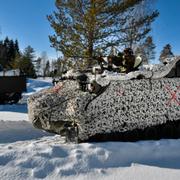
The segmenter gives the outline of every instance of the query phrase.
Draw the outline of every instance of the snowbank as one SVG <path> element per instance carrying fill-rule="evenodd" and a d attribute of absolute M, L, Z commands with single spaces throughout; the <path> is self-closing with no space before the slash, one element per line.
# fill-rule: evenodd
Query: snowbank
<path fill-rule="evenodd" d="M 130 143 L 113 142 L 101 143 L 85 143 L 77 145 L 64 143 L 63 139 L 58 136 L 51 137 L 45 137 L 38 140 L 34 140 L 0 145 L 0 169 L 1 179 L 44 179 L 64 179 L 68 180 L 71 179 L 83 180 L 87 179 L 91 180 L 94 179 L 112 179 L 117 180 L 121 179 L 130 180 L 134 179 L 138 180 L 141 179 L 145 180 L 156 179 L 172 180 L 176 179 L 178 180 L 180 176 L 180 171 L 176 169 L 180 167 L 180 155 L 179 150 L 180 144 L 180 140 L 167 140 Z M 153 165 L 159 167 L 150 167 Z"/>

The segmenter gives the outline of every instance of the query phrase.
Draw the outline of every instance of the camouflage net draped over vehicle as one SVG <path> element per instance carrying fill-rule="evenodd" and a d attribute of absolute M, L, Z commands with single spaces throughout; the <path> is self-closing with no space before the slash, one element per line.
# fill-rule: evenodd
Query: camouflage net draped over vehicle
<path fill-rule="evenodd" d="M 69 141 L 84 142 L 84 141 L 119 140 L 126 140 L 152 139 L 165 138 L 176 138 L 180 137 L 180 76 L 176 77 L 172 74 L 180 74 L 180 70 L 179 66 L 175 70 L 174 65 L 180 62 L 180 58 L 176 57 L 173 62 L 170 63 L 159 70 L 151 71 L 140 71 L 132 72 L 126 75 L 99 77 L 98 80 L 100 90 L 96 94 L 82 91 L 77 80 L 65 80 L 59 83 L 54 87 L 37 93 L 31 96 L 28 100 L 28 104 L 29 118 L 35 127 L 51 132 L 66 136 Z M 139 75 L 143 75 L 141 79 L 136 79 Z M 173 77 L 175 78 L 162 78 L 165 76 L 169 77 Z"/>
<path fill-rule="evenodd" d="M 180 120 L 180 94 L 179 96 L 180 79 L 178 78 L 171 79 L 167 78 L 156 80 L 149 80 L 145 79 L 139 80 L 117 81 L 111 81 L 109 86 L 102 94 L 98 95 L 92 94 L 78 90 L 78 85 L 76 81 L 69 81 L 67 80 L 57 85 L 61 87 L 58 91 L 51 89 L 43 91 L 31 96 L 28 101 L 29 117 L 35 127 L 63 135 L 67 135 L 68 130 L 72 131 L 72 135 L 76 137 L 79 142 L 86 141 L 97 134 L 104 134 L 122 132 L 131 131 L 135 129 L 145 129 L 145 128 L 157 125 L 164 124 L 169 121 L 176 121 Z M 173 99 L 171 91 L 176 93 L 176 95 Z M 76 126 L 79 131 L 73 131 Z"/>

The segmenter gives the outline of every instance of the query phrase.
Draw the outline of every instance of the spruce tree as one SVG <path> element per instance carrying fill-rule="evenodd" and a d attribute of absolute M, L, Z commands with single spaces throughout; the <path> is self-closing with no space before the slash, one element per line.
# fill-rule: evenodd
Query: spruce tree
<path fill-rule="evenodd" d="M 20 54 L 19 47 L 19 43 L 17 39 L 16 39 L 14 43 L 14 47 L 15 51 L 16 54 Z"/>
<path fill-rule="evenodd" d="M 18 69 L 22 70 L 21 68 L 23 61 L 22 59 L 22 55 L 20 54 L 16 54 L 15 58 L 13 62 L 12 67 L 14 69 Z"/>
<path fill-rule="evenodd" d="M 162 50 L 159 58 L 160 62 L 163 62 L 161 63 L 166 64 L 167 63 L 166 58 L 170 58 L 174 57 L 174 55 L 172 51 L 171 45 L 169 44 L 168 44 L 164 46 L 163 50 Z"/>
<path fill-rule="evenodd" d="M 6 49 L 3 42 L 4 41 L 0 41 L 0 63 L 3 68 L 7 67 L 6 66 L 6 58 L 5 60 L 6 54 Z"/>
<path fill-rule="evenodd" d="M 24 52 L 20 57 L 19 55 L 19 59 L 17 59 L 18 68 L 20 69 L 22 73 L 26 75 L 27 77 L 36 78 L 36 74 L 35 69 L 33 64 L 34 54 L 35 51 L 34 50 L 31 46 L 29 46 L 25 48 Z"/>
<path fill-rule="evenodd" d="M 10 62 L 9 64 L 10 60 L 9 51 L 10 44 L 10 41 L 8 37 L 7 36 L 4 40 L 3 45 L 3 50 L 4 48 L 3 54 L 4 52 L 3 56 L 4 62 L 5 60 L 4 67 L 6 69 L 10 69 L 9 66 Z"/>
<path fill-rule="evenodd" d="M 18 41 L 16 39 L 15 43 L 11 38 L 10 40 L 7 36 L 4 40 L 5 41 L 0 41 L 0 64 L 6 69 L 12 69 L 13 67 L 14 62 L 16 58 L 16 55 L 20 54 L 19 49 Z"/>
<path fill-rule="evenodd" d="M 9 45 L 7 53 L 7 58 L 8 60 L 7 65 L 11 70 L 12 68 L 12 64 L 15 58 L 16 54 L 14 46 L 14 42 L 15 41 L 11 40 L 9 41 Z"/>
<path fill-rule="evenodd" d="M 53 14 L 48 16 L 48 19 L 52 28 L 53 28 L 56 34 L 49 36 L 51 44 L 57 51 L 61 51 L 65 57 L 77 57 L 75 56 L 87 57 L 91 60 L 99 51 L 101 48 L 105 53 L 112 46 L 118 46 L 122 44 L 122 37 L 120 37 L 120 33 L 122 33 L 122 26 L 128 21 L 128 17 L 124 16 L 134 9 L 138 3 L 139 4 L 145 0 L 125 0 L 121 1 L 113 0 L 114 1 L 106 0 L 56 0 L 55 4 L 57 9 Z"/>
<path fill-rule="evenodd" d="M 23 55 L 32 61 L 34 60 L 35 54 L 34 56 L 35 51 L 34 50 L 31 46 L 27 46 L 24 51 Z"/>

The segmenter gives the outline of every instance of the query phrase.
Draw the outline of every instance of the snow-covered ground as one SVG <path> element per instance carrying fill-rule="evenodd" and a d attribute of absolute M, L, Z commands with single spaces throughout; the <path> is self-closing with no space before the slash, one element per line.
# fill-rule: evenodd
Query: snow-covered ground
<path fill-rule="evenodd" d="M 52 180 L 57 179 L 61 179 L 70 180 L 68 179 L 87 180 L 99 179 L 124 180 L 176 180 L 180 180 L 180 139 L 174 140 L 146 141 L 141 141 L 133 143 L 116 142 L 94 143 L 70 144 L 66 144 L 64 140 L 61 136 L 50 134 L 34 128 L 28 120 L 27 111 L 27 106 L 26 101 L 29 95 L 52 85 L 50 79 L 46 80 L 42 79 L 35 80 L 29 79 L 27 84 L 28 86 L 28 92 L 23 94 L 23 98 L 18 105 L 0 105 L 0 180 L 21 180 L 48 179 Z"/>

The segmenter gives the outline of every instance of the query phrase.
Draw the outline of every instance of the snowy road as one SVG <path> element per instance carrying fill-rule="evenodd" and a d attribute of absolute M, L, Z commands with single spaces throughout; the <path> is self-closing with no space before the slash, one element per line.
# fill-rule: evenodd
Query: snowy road
<path fill-rule="evenodd" d="M 0 105 L 0 180 L 23 180 L 46 179 L 50 180 L 63 179 L 70 180 L 68 179 L 87 180 L 97 179 L 130 180 L 180 180 L 180 139 L 174 140 L 146 141 L 141 141 L 133 143 L 114 142 L 98 143 L 66 144 L 63 138 L 57 135 L 47 133 L 43 131 L 34 128 L 28 120 L 26 100 L 29 95 L 41 89 L 51 86 L 50 82 L 35 80 L 28 80 L 28 92 L 24 94 L 22 102 L 16 105 Z"/>

